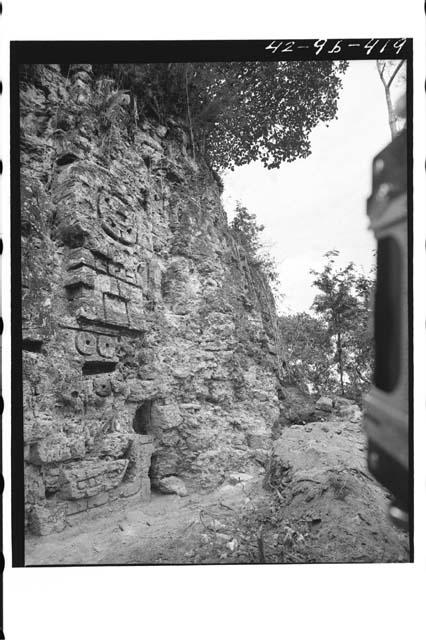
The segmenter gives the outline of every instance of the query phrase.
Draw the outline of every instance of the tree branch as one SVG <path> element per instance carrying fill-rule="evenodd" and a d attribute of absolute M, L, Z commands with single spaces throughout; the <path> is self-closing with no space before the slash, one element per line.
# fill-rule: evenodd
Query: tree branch
<path fill-rule="evenodd" d="M 386 82 L 384 79 L 384 72 L 385 64 L 384 62 L 382 66 L 380 66 L 380 61 L 376 59 L 376 63 L 380 78 L 386 88 Z"/>
<path fill-rule="evenodd" d="M 405 60 L 401 60 L 397 67 L 395 69 L 386 86 L 388 87 L 389 89 L 395 77 L 402 66 L 405 62 Z"/>

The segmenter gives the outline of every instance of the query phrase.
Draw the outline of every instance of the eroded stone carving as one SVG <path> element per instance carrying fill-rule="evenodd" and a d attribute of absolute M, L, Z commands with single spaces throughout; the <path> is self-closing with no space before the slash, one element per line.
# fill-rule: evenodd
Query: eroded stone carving
<path fill-rule="evenodd" d="M 274 344 L 271 336 L 267 346 L 261 336 L 274 330 L 273 319 L 266 322 L 265 310 L 274 307 L 270 300 L 257 298 L 251 268 L 228 227 L 214 180 L 187 153 L 189 138 L 178 123 L 167 120 L 167 128 L 141 120 L 132 140 L 128 135 L 126 120 L 127 99 L 116 103 L 108 132 L 100 126 L 101 94 L 89 64 L 70 66 L 69 82 L 52 66 L 39 75 L 38 85 L 23 90 L 21 104 L 24 140 L 21 157 L 23 261 L 23 316 L 30 350 L 24 353 L 25 460 L 28 467 L 27 516 L 31 531 L 41 535 L 64 528 L 64 520 L 113 500 L 136 494 L 148 500 L 151 482 L 170 476 L 195 480 L 200 487 L 212 487 L 229 471 L 249 471 L 269 443 L 269 426 L 278 417 Z M 102 87 L 113 95 L 113 82 L 104 81 Z M 106 94 L 104 117 L 112 103 Z"/>

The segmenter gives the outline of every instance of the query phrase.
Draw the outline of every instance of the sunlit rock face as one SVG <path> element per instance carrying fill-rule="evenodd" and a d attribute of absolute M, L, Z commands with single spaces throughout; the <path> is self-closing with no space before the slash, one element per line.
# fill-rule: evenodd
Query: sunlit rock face
<path fill-rule="evenodd" d="M 23 76 L 21 87 L 21 183 L 23 370 L 26 503 L 27 524 L 34 533 L 43 534 L 63 529 L 66 519 L 107 502 L 137 494 L 148 500 L 151 486 L 162 487 L 161 479 L 173 476 L 190 490 L 214 487 L 235 472 L 252 472 L 261 466 L 270 444 L 271 430 L 279 415 L 277 391 L 281 368 L 274 301 L 267 283 L 232 236 L 220 199 L 219 187 L 201 159 L 193 159 L 184 125 L 170 118 L 161 124 L 148 120 L 136 123 L 127 95 L 113 94 L 111 81 L 95 79 L 90 65 L 72 65 L 66 72 L 54 64 L 34 68 L 30 78 Z"/>

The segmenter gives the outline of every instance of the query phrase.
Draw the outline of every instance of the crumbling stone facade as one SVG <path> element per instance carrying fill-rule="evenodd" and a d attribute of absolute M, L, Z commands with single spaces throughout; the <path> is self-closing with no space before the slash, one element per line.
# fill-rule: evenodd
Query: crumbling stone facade
<path fill-rule="evenodd" d="M 252 471 L 264 463 L 279 412 L 277 390 L 281 366 L 274 301 L 266 281 L 232 236 L 221 204 L 219 187 L 202 160 L 193 160 L 185 125 L 170 118 L 163 124 L 151 121 L 135 122 L 127 96 L 114 93 L 110 80 L 95 80 L 90 65 L 72 65 L 64 72 L 58 65 L 34 66 L 30 79 L 23 74 L 20 88 L 23 365 L 26 513 L 29 529 L 39 535 L 63 529 L 73 515 L 133 494 L 149 500 L 151 487 L 173 486 L 166 478 L 200 489 L 216 486 L 234 472 Z"/>

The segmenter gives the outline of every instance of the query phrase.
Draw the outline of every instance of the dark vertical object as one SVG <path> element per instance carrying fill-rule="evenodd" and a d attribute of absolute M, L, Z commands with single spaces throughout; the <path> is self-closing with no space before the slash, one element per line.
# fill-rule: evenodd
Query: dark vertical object
<path fill-rule="evenodd" d="M 136 433 L 144 435 L 149 435 L 151 432 L 151 415 L 152 401 L 147 399 L 136 411 L 133 421 L 133 428 Z"/>
<path fill-rule="evenodd" d="M 4 565 L 3 542 L 3 498 L 4 484 L 2 462 L 2 455 L 3 451 L 2 440 L 2 425 L 3 427 L 2 417 L 4 406 L 2 395 L 2 375 L 1 371 L 2 355 L 2 345 L 3 323 L 2 317 L 0 317 L 0 521 L 1 525 L 0 530 L 0 638 L 4 638 L 3 629 L 4 622 L 3 617 L 3 577 Z M 3 242 L 0 238 L 0 261 L 2 260 L 3 248 Z M 0 160 L 0 176 L 2 173 L 2 163 Z M 0 299 L 0 314 L 2 312 Z M 0 280 L 0 285 L 2 282 L 2 277 Z"/>
<path fill-rule="evenodd" d="M 11 299 L 11 426 L 11 438 L 12 460 L 11 468 L 12 482 L 12 566 L 21 567 L 25 565 L 24 548 L 24 467 L 23 452 L 24 446 L 23 435 L 22 378 L 22 339 L 21 284 L 21 254 L 20 231 L 21 223 L 19 181 L 19 81 L 18 66 L 16 56 L 17 43 L 11 43 L 10 56 L 10 97 L 11 131 L 10 144 L 11 150 L 11 285 L 13 292 Z"/>
<path fill-rule="evenodd" d="M 401 252 L 397 242 L 391 235 L 378 240 L 377 259 L 377 282 L 376 289 L 374 334 L 375 350 L 375 362 L 374 383 L 380 389 L 387 392 L 393 391 L 397 383 L 400 373 L 401 325 Z"/>
<path fill-rule="evenodd" d="M 408 472 L 409 482 L 409 515 L 410 561 L 414 563 L 414 441 L 413 437 L 414 429 L 414 400 L 413 395 L 414 391 L 413 336 L 413 65 L 412 40 L 410 40 L 407 56 L 407 78 L 406 97 L 407 119 L 407 233 L 408 259 L 408 377 L 409 417 L 409 468 Z"/>

